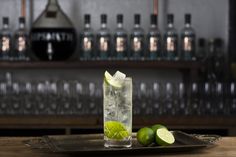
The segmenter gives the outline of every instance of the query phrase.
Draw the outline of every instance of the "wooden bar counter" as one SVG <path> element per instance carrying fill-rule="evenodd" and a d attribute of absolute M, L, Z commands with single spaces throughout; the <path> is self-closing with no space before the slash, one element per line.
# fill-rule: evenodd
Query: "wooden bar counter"
<path fill-rule="evenodd" d="M 49 152 L 41 151 L 43 150 L 32 149 L 27 146 L 23 144 L 23 141 L 28 139 L 32 139 L 33 138 L 25 137 L 1 137 L 0 140 L 0 157 L 68 157 L 72 155 L 61 154 L 57 154 Z M 143 155 L 139 155 L 142 156 L 148 156 L 152 157 L 157 156 L 155 157 L 167 156 L 192 157 L 190 156 L 197 157 L 236 157 L 236 137 L 224 137 L 222 138 L 216 142 L 216 146 L 209 148 L 205 148 L 199 151 L 174 154 L 168 153 L 170 154 L 161 154 Z M 80 155 L 73 155 L 76 156 L 82 156 Z M 99 156 L 95 154 L 94 154 L 94 156 Z"/>

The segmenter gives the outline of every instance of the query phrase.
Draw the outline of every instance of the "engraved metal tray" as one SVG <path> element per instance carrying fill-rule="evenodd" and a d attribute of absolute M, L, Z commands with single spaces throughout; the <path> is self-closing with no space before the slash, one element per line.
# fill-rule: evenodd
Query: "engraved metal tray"
<path fill-rule="evenodd" d="M 175 138 L 175 144 L 168 146 L 163 146 L 151 145 L 147 147 L 144 147 L 139 144 L 136 139 L 136 134 L 133 134 L 132 147 L 130 148 L 105 148 L 104 145 L 103 134 L 92 134 L 76 135 L 54 136 L 45 136 L 41 138 L 24 141 L 25 145 L 26 144 L 32 148 L 44 149 L 48 149 L 49 151 L 57 153 L 76 154 L 116 154 L 114 155 L 121 154 L 129 154 L 136 155 L 141 154 L 164 153 L 171 153 L 178 152 L 193 151 L 209 147 L 214 146 L 215 141 L 219 140 L 220 137 L 216 135 L 192 135 L 179 131 L 172 131 Z"/>

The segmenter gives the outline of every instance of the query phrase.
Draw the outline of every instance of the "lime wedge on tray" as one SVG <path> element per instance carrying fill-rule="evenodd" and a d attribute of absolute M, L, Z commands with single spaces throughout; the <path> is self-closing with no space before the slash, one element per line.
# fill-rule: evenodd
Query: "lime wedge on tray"
<path fill-rule="evenodd" d="M 121 88 L 124 81 L 126 77 L 127 76 L 123 73 L 119 71 L 118 71 L 112 76 L 107 70 L 104 75 L 105 79 L 104 77 L 105 82 L 112 86 L 113 87 L 117 88 Z"/>
<path fill-rule="evenodd" d="M 165 128 L 159 128 L 161 129 L 157 129 L 156 134 L 156 143 L 162 146 L 165 146 L 173 144 L 175 141 L 175 139 L 172 133 Z"/>
<path fill-rule="evenodd" d="M 125 138 L 129 136 L 129 133 L 124 125 L 125 124 L 120 123 L 122 122 L 114 121 L 107 121 L 106 123 L 105 121 L 104 128 L 105 128 L 104 131 L 104 135 L 109 138 L 111 139 L 120 140 Z"/>

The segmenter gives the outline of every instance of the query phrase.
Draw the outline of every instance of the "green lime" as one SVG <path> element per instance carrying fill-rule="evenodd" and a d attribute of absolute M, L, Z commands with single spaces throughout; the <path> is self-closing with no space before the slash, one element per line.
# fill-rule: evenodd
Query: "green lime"
<path fill-rule="evenodd" d="M 166 126 L 160 124 L 156 124 L 156 125 L 151 126 L 151 128 L 154 132 L 155 134 L 157 130 L 157 129 L 164 128 L 168 129 L 166 128 L 168 127 L 164 127 Z"/>
<path fill-rule="evenodd" d="M 113 77 L 108 71 L 105 71 L 104 76 L 104 81 L 110 85 L 116 88 L 121 88 L 124 81 L 126 77 L 126 75 L 119 71 L 117 71 L 114 75 Z"/>
<path fill-rule="evenodd" d="M 141 128 L 137 133 L 137 139 L 140 144 L 144 146 L 147 146 L 154 142 L 155 138 L 155 135 L 152 129 L 147 127 L 143 127 L 145 128 Z"/>
<path fill-rule="evenodd" d="M 157 129 L 156 134 L 156 142 L 158 145 L 165 146 L 173 144 L 175 141 L 175 139 L 172 133 L 165 128 L 159 128 L 161 129 Z"/>
<path fill-rule="evenodd" d="M 110 139 L 120 140 L 126 138 L 130 135 L 129 133 L 125 127 L 121 122 L 115 121 L 107 121 L 104 125 L 104 135 Z"/>

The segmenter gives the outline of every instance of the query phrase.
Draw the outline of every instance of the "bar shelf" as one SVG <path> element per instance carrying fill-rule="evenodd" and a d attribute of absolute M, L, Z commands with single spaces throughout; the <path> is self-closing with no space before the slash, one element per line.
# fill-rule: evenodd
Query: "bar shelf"
<path fill-rule="evenodd" d="M 61 69 L 93 69 L 114 68 L 131 68 L 157 69 L 163 69 L 184 70 L 198 70 L 204 67 L 204 64 L 200 62 L 194 61 L 116 61 L 110 60 L 112 61 L 71 61 L 55 62 L 35 61 L 26 62 L 18 61 L 4 61 L 0 62 L 0 69 L 52 69 L 56 68 Z"/>

